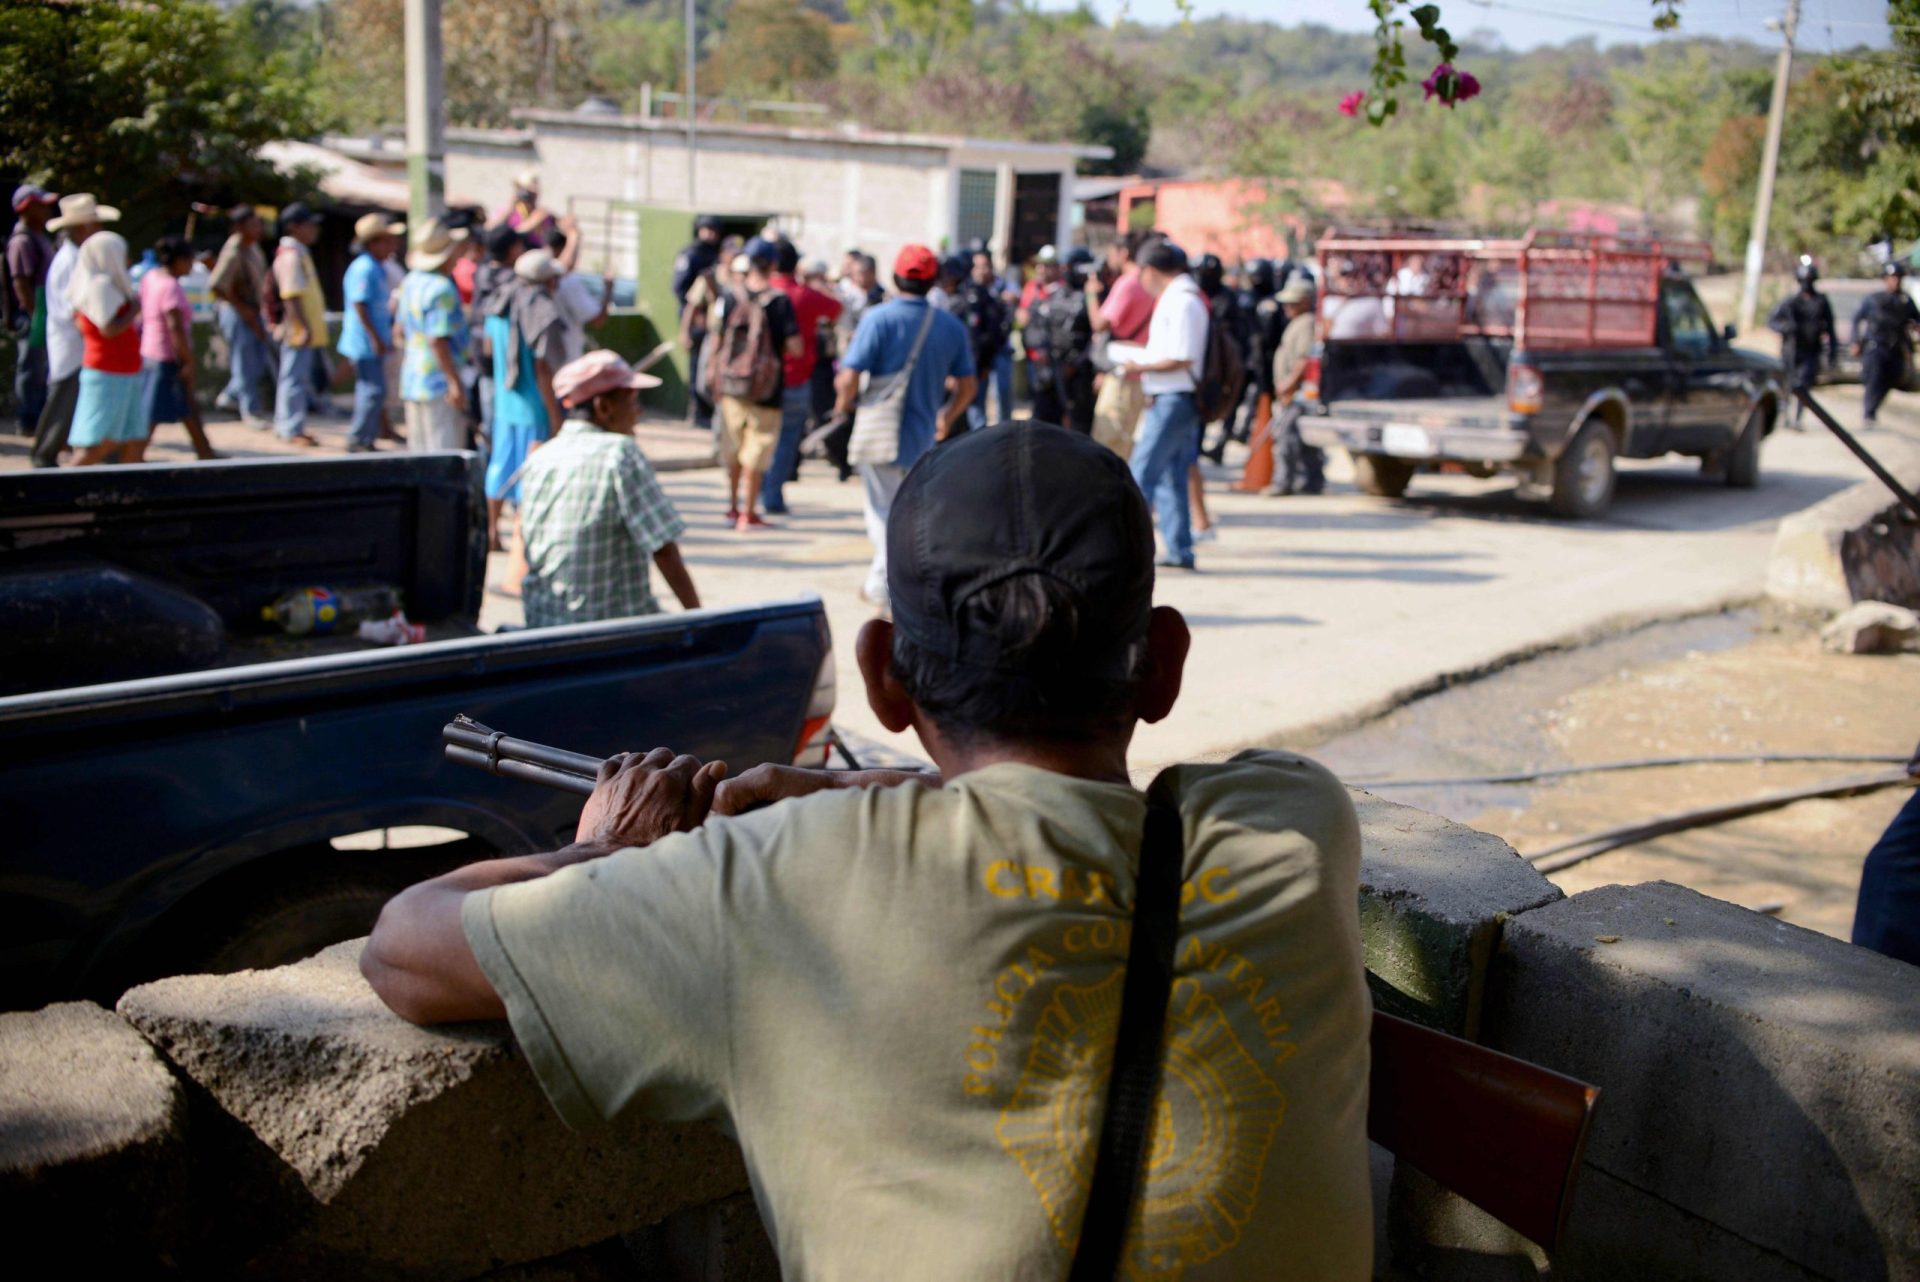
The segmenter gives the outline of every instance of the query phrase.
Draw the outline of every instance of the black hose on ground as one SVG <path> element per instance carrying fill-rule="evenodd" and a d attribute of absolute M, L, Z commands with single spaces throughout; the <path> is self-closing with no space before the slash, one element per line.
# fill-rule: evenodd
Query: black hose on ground
<path fill-rule="evenodd" d="M 1751 753 L 1653 757 L 1569 766 L 1531 768 L 1493 775 L 1402 779 L 1350 780 L 1353 786 L 1367 788 L 1465 786 L 1528 782 L 1576 775 L 1703 764 L 1763 764 L 1820 762 L 1858 764 L 1899 764 L 1907 760 L 1905 756 L 1856 753 L 1811 753 L 1769 754 Z"/>
<path fill-rule="evenodd" d="M 1904 769 L 1841 778 L 1814 785 L 1768 793 L 1742 801 L 1702 807 L 1628 825 L 1622 825 L 1577 836 L 1525 856 L 1542 874 L 1557 871 L 1619 848 L 1675 832 L 1713 825 L 1783 807 L 1808 799 L 1862 795 L 1888 788 L 1920 784 L 1920 780 Z"/>

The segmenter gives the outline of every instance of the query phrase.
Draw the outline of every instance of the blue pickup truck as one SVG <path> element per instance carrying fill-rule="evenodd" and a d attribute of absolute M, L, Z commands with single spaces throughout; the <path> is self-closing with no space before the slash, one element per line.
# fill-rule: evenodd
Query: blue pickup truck
<path fill-rule="evenodd" d="M 445 764 L 439 731 L 456 713 L 595 755 L 664 744 L 741 768 L 767 761 L 824 765 L 834 693 L 830 634 L 817 598 L 483 636 L 476 624 L 485 572 L 484 500 L 471 454 L 76 469 L 0 477 L 0 817 L 0 1008 L 17 1009 L 74 996 L 110 1000 L 128 985 L 164 974 L 271 966 L 366 932 L 384 899 L 410 882 L 477 858 L 555 848 L 571 839 L 579 798 Z M 289 639 L 261 619 L 261 609 L 289 589 L 393 587 L 429 640 L 393 649 L 345 637 Z"/>

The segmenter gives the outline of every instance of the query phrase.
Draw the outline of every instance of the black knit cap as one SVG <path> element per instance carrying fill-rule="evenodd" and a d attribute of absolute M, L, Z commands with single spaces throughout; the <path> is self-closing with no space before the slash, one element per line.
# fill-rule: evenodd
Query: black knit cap
<path fill-rule="evenodd" d="M 1052 578 L 1071 592 L 1079 612 L 1081 636 L 1109 639 L 1086 655 L 1085 676 L 1126 677 L 1132 644 L 1144 638 L 1152 606 L 1154 580 L 1152 524 L 1147 505 L 1127 466 L 1115 453 L 1080 433 L 1049 424 L 1018 421 L 963 434 L 925 455 L 903 481 L 887 520 L 888 579 L 894 627 L 920 650 L 985 670 L 1012 670 L 1020 662 L 1002 653 L 997 637 L 968 631 L 966 605 L 977 592 L 1014 577 L 1034 573 Z"/>

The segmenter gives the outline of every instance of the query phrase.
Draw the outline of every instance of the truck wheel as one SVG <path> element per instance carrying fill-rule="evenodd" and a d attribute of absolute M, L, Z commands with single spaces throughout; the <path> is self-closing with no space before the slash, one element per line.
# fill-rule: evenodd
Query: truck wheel
<path fill-rule="evenodd" d="M 1354 480 L 1358 489 L 1365 494 L 1396 499 L 1404 494 L 1415 472 L 1415 464 L 1382 454 L 1360 453 L 1352 456 Z"/>
<path fill-rule="evenodd" d="M 1750 414 L 1739 435 L 1725 457 L 1725 482 L 1731 488 L 1753 488 L 1758 484 L 1760 473 L 1760 450 L 1764 427 L 1764 411 L 1757 406 Z"/>
<path fill-rule="evenodd" d="M 1615 491 L 1615 450 L 1611 435 L 1603 421 L 1589 419 L 1579 430 L 1553 466 L 1553 481 L 1549 506 L 1556 514 L 1581 519 L 1594 519 L 1604 514 L 1610 507 Z"/>

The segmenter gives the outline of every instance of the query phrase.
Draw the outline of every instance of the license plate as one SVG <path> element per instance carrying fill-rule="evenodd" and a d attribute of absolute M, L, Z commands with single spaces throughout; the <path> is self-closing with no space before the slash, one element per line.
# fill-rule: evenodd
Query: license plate
<path fill-rule="evenodd" d="M 1402 457 L 1434 457 L 1438 452 L 1432 436 L 1426 429 L 1417 426 L 1404 424 L 1386 424 L 1382 430 L 1381 445 L 1386 454 Z"/>

